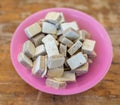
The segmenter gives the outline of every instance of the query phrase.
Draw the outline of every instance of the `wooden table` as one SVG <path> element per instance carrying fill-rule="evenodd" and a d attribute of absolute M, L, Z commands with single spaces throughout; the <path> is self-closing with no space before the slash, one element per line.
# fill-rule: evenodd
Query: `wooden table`
<path fill-rule="evenodd" d="M 0 105 L 120 105 L 120 0 L 87 0 L 47 0 L 45 3 L 45 0 L 1 0 L 0 3 Z M 114 56 L 113 61 L 111 67 L 109 71 L 103 80 L 93 88 L 83 93 L 75 95 L 67 96 L 61 96 L 51 95 L 44 93 L 41 92 L 33 88 L 27 84 L 19 77 L 14 68 L 11 62 L 10 55 L 10 42 L 13 35 L 13 33 L 18 25 L 28 16 L 35 12 L 46 8 L 50 8 L 51 7 L 67 7 L 76 9 L 80 10 L 89 14 L 98 20 L 107 30 L 109 34 L 112 41 Z"/>

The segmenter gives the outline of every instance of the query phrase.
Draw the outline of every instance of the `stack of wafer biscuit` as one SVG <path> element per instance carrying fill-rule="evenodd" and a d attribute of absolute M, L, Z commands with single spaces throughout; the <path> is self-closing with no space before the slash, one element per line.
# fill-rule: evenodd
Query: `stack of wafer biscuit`
<path fill-rule="evenodd" d="M 45 18 L 38 21 L 25 28 L 25 33 L 28 38 L 28 40 L 24 42 L 22 49 L 18 56 L 18 61 L 32 72 L 33 75 L 37 75 L 41 77 L 42 78 L 47 77 L 46 82 L 46 86 L 48 86 L 57 89 L 64 88 L 66 87 L 68 82 L 74 82 L 76 81 L 76 77 L 81 75 L 87 73 L 89 69 L 89 64 L 93 62 L 93 60 L 96 56 L 96 54 L 94 50 L 96 42 L 94 40 L 90 39 L 90 35 L 86 30 L 80 29 L 79 28 L 77 22 L 74 20 L 70 22 L 66 21 L 63 13 L 61 12 L 50 12 L 46 14 Z"/>

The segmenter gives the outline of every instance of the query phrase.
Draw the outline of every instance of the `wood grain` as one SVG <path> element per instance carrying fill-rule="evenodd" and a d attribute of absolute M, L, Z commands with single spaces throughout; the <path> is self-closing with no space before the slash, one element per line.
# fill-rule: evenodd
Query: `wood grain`
<path fill-rule="evenodd" d="M 0 1 L 0 105 L 54 105 L 75 105 L 73 104 L 80 105 L 119 105 L 120 103 L 120 1 L 118 0 L 103 0 L 105 1 L 97 0 L 88 0 L 90 1 L 84 0 L 46 0 L 48 1 L 42 0 L 2 0 L 4 1 Z M 13 66 L 12 65 L 10 57 L 10 42 L 13 34 L 18 25 L 27 17 L 33 13 L 46 8 L 50 8 L 51 7 L 68 7 L 80 10 L 89 14 L 98 20 L 107 30 L 109 34 L 112 41 L 114 56 L 113 61 L 111 67 L 109 71 L 103 80 L 93 88 L 83 93 L 69 96 L 60 96 L 43 93 L 33 88 L 24 82 L 17 74 Z"/>

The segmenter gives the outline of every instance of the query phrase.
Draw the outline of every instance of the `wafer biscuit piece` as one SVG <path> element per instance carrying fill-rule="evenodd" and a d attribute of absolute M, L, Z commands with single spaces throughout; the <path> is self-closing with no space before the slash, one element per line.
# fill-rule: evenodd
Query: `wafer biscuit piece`
<path fill-rule="evenodd" d="M 35 36 L 36 37 L 31 38 L 31 40 L 34 44 L 36 47 L 40 45 L 41 43 L 42 45 L 42 39 L 46 36 L 43 34 L 39 34 Z"/>
<path fill-rule="evenodd" d="M 41 28 L 39 24 L 37 23 L 35 23 L 31 25 L 26 28 L 24 29 L 26 30 L 24 30 L 26 34 L 28 37 L 28 38 L 32 38 L 33 37 L 41 32 Z"/>
<path fill-rule="evenodd" d="M 60 55 L 56 55 L 49 57 L 48 58 L 48 68 L 50 69 L 59 67 L 63 66 L 63 65 L 65 61 L 65 57 L 63 55 L 59 54 Z"/>
<path fill-rule="evenodd" d="M 59 55 L 59 53 L 56 40 L 55 39 L 52 35 L 48 35 L 42 39 L 43 44 L 44 43 L 46 51 L 48 55 L 48 57 L 50 57 L 54 55 Z"/>
<path fill-rule="evenodd" d="M 48 22 L 43 22 L 42 25 L 42 31 L 43 33 L 52 34 L 56 34 L 57 33 L 57 29 L 56 25 L 53 24 Z"/>
<path fill-rule="evenodd" d="M 86 32 L 85 34 L 84 30 L 79 30 L 79 38 L 76 40 L 84 41 L 86 36 Z"/>
<path fill-rule="evenodd" d="M 62 43 L 68 47 L 71 47 L 73 44 L 73 42 L 67 38 L 63 36 L 60 36 L 58 40 Z"/>
<path fill-rule="evenodd" d="M 49 34 L 45 36 L 42 40 L 42 41 L 44 44 L 52 41 L 56 41 L 53 35 Z"/>
<path fill-rule="evenodd" d="M 59 55 L 58 47 L 57 46 L 56 42 L 52 41 L 54 42 L 45 43 L 45 48 L 48 55 L 48 57 L 54 56 L 55 55 Z"/>
<path fill-rule="evenodd" d="M 45 56 L 38 56 L 36 60 L 35 59 L 34 64 L 32 70 L 32 74 L 36 75 L 35 74 L 41 75 L 45 70 Z"/>
<path fill-rule="evenodd" d="M 62 82 L 54 80 L 50 78 L 47 78 L 46 81 L 46 86 L 51 87 L 57 89 L 65 88 L 67 84 L 65 83 L 67 82 Z"/>
<path fill-rule="evenodd" d="M 67 46 L 62 44 L 60 44 L 59 50 L 61 54 L 65 56 L 66 57 L 67 50 Z"/>
<path fill-rule="evenodd" d="M 72 22 L 70 22 L 62 23 L 61 26 L 62 31 L 64 31 L 69 28 L 72 28 L 77 31 L 78 30 L 79 30 L 77 23 L 74 21 Z"/>
<path fill-rule="evenodd" d="M 18 60 L 21 64 L 30 69 L 33 67 L 32 59 L 31 61 L 22 51 L 18 56 Z"/>
<path fill-rule="evenodd" d="M 56 45 L 60 45 L 59 44 L 57 40 L 56 41 L 57 37 L 58 36 L 49 34 L 45 36 L 42 40 L 43 43 L 46 44 L 44 43 L 55 41 L 56 43 Z"/>
<path fill-rule="evenodd" d="M 46 54 L 46 50 L 44 45 L 42 45 L 44 44 L 40 45 L 37 47 L 36 48 L 35 55 L 34 56 L 35 58 L 41 55 L 45 55 Z"/>
<path fill-rule="evenodd" d="M 49 43 L 45 43 L 45 47 L 48 57 L 54 56 L 55 55 L 59 55 L 59 53 L 58 48 L 55 41 L 51 41 L 51 43 L 49 40 Z"/>
<path fill-rule="evenodd" d="M 29 40 L 28 40 L 24 42 L 22 50 L 25 55 L 30 58 L 34 57 L 35 53 L 35 47 L 33 43 Z"/>
<path fill-rule="evenodd" d="M 78 51 L 78 48 L 79 50 L 82 45 L 82 44 L 79 40 L 77 41 L 68 49 L 68 53 L 71 55 L 72 55 L 76 52 Z"/>
<path fill-rule="evenodd" d="M 88 72 L 88 68 L 89 66 L 88 62 L 82 66 L 77 68 L 77 69 L 71 71 L 73 71 L 78 75 L 76 76 L 80 75 L 79 76 Z"/>
<path fill-rule="evenodd" d="M 50 22 L 54 24 L 59 23 L 61 19 L 61 14 L 58 12 L 50 12 L 45 16 L 45 20 Z"/>
<path fill-rule="evenodd" d="M 86 39 L 83 43 L 82 50 L 83 52 L 87 54 L 91 54 L 94 50 L 95 44 L 96 42 L 93 40 Z"/>
<path fill-rule="evenodd" d="M 54 69 L 49 69 L 47 73 L 47 76 L 52 78 L 55 77 L 61 77 L 63 75 L 64 71 L 64 69 L 62 65 L 61 67 L 53 68 Z"/>
<path fill-rule="evenodd" d="M 66 81 L 64 82 L 75 82 L 76 81 L 76 77 L 74 72 L 66 71 L 64 72 L 62 77 L 55 77 L 54 79 L 58 81 L 62 82 Z"/>
<path fill-rule="evenodd" d="M 63 32 L 63 36 L 67 37 L 69 39 L 74 41 L 75 40 L 79 38 L 79 33 L 75 30 L 71 28 L 69 28 L 64 31 Z"/>
<path fill-rule="evenodd" d="M 85 64 L 87 61 L 84 56 L 80 51 L 78 54 L 74 55 L 70 58 L 67 60 L 68 65 L 70 66 L 71 70 L 73 70 Z"/>
<path fill-rule="evenodd" d="M 47 66 L 48 60 L 48 56 L 46 54 L 45 59 L 45 67 L 44 71 L 41 75 L 42 79 L 44 77 L 46 77 L 48 69 Z"/>

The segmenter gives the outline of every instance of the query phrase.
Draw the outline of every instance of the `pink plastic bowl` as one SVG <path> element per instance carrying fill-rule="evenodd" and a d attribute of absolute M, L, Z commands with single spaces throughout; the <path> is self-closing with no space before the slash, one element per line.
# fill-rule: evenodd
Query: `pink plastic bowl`
<path fill-rule="evenodd" d="M 83 92 L 93 87 L 99 82 L 100 82 L 108 71 L 110 67 L 112 60 L 112 45 L 109 37 L 106 31 L 95 19 L 88 15 L 82 12 L 76 10 L 65 8 L 53 8 L 49 9 L 43 10 L 34 14 L 30 16 L 21 23 L 16 30 L 12 39 L 11 44 L 11 56 L 12 62 L 17 72 L 23 80 L 27 82 L 28 84 L 37 89 L 44 92 L 59 95 L 69 95 Z M 43 79 L 36 77 L 32 75 L 30 70 L 28 70 L 18 62 L 17 57 L 20 52 L 22 48 L 23 43 L 27 40 L 27 38 L 24 32 L 24 29 L 28 26 L 35 22 L 36 22 L 40 19 L 44 18 L 47 13 L 52 11 L 56 11 L 63 12 L 66 20 L 69 21 L 77 21 L 78 24 L 80 29 L 86 29 L 87 31 L 91 33 L 93 41 L 94 40 L 96 40 L 96 43 L 95 50 L 97 54 L 97 56 L 92 63 L 89 68 L 89 72 L 86 74 L 80 77 L 78 77 L 76 82 L 74 83 L 70 83 L 68 84 L 66 89 L 61 89 L 57 90 L 52 88 L 46 87 L 45 83 L 45 79 Z"/>

